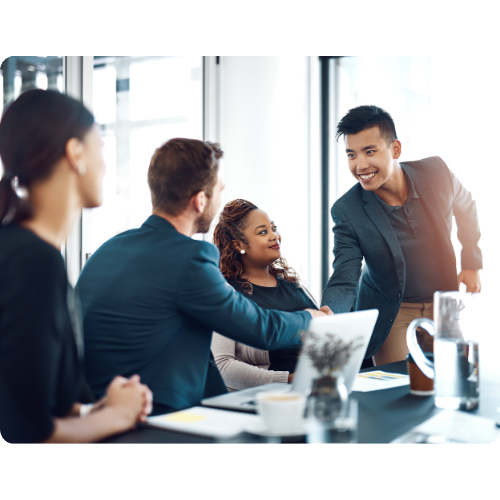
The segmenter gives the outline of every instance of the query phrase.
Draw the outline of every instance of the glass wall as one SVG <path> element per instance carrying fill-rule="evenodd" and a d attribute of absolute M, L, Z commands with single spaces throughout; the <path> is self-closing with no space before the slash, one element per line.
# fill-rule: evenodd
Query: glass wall
<path fill-rule="evenodd" d="M 220 115 L 221 131 L 220 140 L 224 155 L 224 180 L 227 188 L 223 191 L 223 204 L 241 197 L 262 208 L 277 225 L 282 237 L 282 255 L 297 272 L 316 299 L 320 300 L 320 288 L 317 282 L 315 269 L 321 233 L 316 231 L 317 222 L 311 209 L 318 199 L 317 188 L 314 178 L 315 167 L 310 160 L 311 140 L 310 121 L 310 77 L 309 58 L 302 56 L 258 56 L 252 57 L 229 56 L 221 58 L 221 98 Z"/>
<path fill-rule="evenodd" d="M 34 88 L 57 90 L 64 93 L 63 61 L 63 56 L 13 56 L 4 60 L 0 66 L 0 101 L 3 109 L 17 98 L 21 93 Z M 3 171 L 2 166 L 0 161 L 0 177 Z"/>
<path fill-rule="evenodd" d="M 151 213 L 150 193 L 147 183 L 147 172 L 151 156 L 157 147 L 173 137 L 203 139 L 203 60 L 202 56 L 188 57 L 169 57 L 137 56 L 129 57 L 107 56 L 95 56 L 94 61 L 93 84 L 93 110 L 97 123 L 101 125 L 107 171 L 104 181 L 104 204 L 99 208 L 84 211 L 83 226 L 83 254 L 92 253 L 104 242 L 113 236 L 128 229 L 140 226 Z"/>

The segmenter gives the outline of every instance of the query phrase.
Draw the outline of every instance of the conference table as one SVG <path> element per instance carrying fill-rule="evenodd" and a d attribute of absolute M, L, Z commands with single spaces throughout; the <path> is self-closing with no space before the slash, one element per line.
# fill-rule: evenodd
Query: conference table
<path fill-rule="evenodd" d="M 389 443 L 396 438 L 441 411 L 434 406 L 434 396 L 425 397 L 412 395 L 408 385 L 389 389 L 366 392 L 353 392 L 350 397 L 358 401 L 358 418 L 357 443 Z M 106 439 L 103 443 L 216 443 L 221 441 L 217 439 L 150 427 L 146 424 L 142 424 L 137 429 Z M 486 380 L 480 379 L 480 403 L 478 408 L 467 413 L 497 420 L 500 415 L 497 410 L 500 406 L 500 381 Z M 228 443 L 259 443 L 276 442 L 276 438 L 271 439 L 247 433 L 243 433 L 237 437 L 222 441 Z M 401 361 L 361 370 L 361 372 L 371 371 L 375 369 L 395 373 L 407 374 L 406 361 Z M 279 442 L 286 443 L 305 443 L 305 436 L 279 438 Z"/>

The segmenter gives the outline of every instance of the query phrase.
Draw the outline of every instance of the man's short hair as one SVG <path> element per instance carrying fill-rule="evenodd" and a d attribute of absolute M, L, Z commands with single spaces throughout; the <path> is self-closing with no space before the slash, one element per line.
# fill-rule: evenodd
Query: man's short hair
<path fill-rule="evenodd" d="M 386 141 L 389 146 L 397 137 L 394 121 L 388 112 L 379 107 L 372 105 L 363 105 L 352 109 L 339 121 L 337 127 L 336 140 L 341 136 L 345 136 L 351 134 L 356 134 L 362 131 L 376 126 L 379 128 L 380 134 Z"/>
<path fill-rule="evenodd" d="M 191 139 L 175 138 L 166 142 L 156 150 L 151 159 L 148 171 L 148 182 L 150 189 L 153 208 L 174 216 L 179 215 L 188 205 L 190 199 L 196 194 L 203 190 L 209 199 L 217 180 L 217 176 L 219 168 L 219 159 L 224 155 L 218 144 Z"/>

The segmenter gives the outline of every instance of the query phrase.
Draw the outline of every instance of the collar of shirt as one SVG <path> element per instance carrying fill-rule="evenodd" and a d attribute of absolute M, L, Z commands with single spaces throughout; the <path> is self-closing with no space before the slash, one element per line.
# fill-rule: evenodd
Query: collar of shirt
<path fill-rule="evenodd" d="M 405 200 L 405 205 L 410 202 L 410 199 L 415 198 L 420 198 L 415 188 L 413 180 L 407 171 L 403 167 L 402 169 L 406 180 L 408 191 L 408 196 L 406 202 Z M 372 192 L 374 197 L 378 200 L 387 215 L 394 210 L 401 208 L 401 206 L 392 206 L 388 205 L 378 196 Z"/>

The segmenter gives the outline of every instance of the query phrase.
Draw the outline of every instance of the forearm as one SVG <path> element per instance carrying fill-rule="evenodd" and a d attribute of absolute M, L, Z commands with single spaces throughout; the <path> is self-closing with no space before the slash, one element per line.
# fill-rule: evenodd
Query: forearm
<path fill-rule="evenodd" d="M 83 443 L 96 442 L 114 434 L 122 432 L 128 429 L 128 425 L 125 419 L 111 408 L 105 408 L 97 412 L 91 414 L 83 419 L 74 416 L 70 416 L 54 419 L 54 429 L 52 433 L 44 442 L 47 443 Z M 73 409 L 78 405 L 74 405 Z"/>
<path fill-rule="evenodd" d="M 226 385 L 232 389 L 239 390 L 254 386 L 272 382 L 281 382 L 286 383 L 288 378 L 288 372 L 274 371 L 267 370 L 269 363 L 269 357 L 268 352 L 241 345 L 238 350 L 240 354 L 240 359 L 236 359 L 236 342 L 215 332 L 214 332 L 211 346 L 215 361 Z"/>
<path fill-rule="evenodd" d="M 218 363 L 219 369 L 226 385 L 233 389 L 240 390 L 265 384 L 274 382 L 287 383 L 289 372 L 283 371 L 276 371 L 268 370 L 262 367 L 254 366 L 244 362 L 236 360 L 223 360 Z"/>
<path fill-rule="evenodd" d="M 357 293 L 357 284 L 340 281 L 337 276 L 332 275 L 323 293 L 321 301 L 321 306 L 328 306 L 335 314 L 347 312 L 351 311 L 356 299 Z"/>
<path fill-rule="evenodd" d="M 482 268 L 482 254 L 478 244 L 481 235 L 479 225 L 476 202 L 472 198 L 471 193 L 463 186 L 455 175 L 450 170 L 453 186 L 453 197 L 452 209 L 456 220 L 457 228 L 457 236 L 462 246 L 461 259 L 461 268 L 464 270 L 476 270 Z"/>
<path fill-rule="evenodd" d="M 349 312 L 354 304 L 356 298 L 358 285 L 361 271 L 363 256 L 359 242 L 355 232 L 350 222 L 340 208 L 333 206 L 331 212 L 334 225 L 333 229 L 334 237 L 334 247 L 333 251 L 334 257 L 333 268 L 333 272 L 326 286 L 322 296 L 321 305 L 326 305 L 335 313 Z"/>

